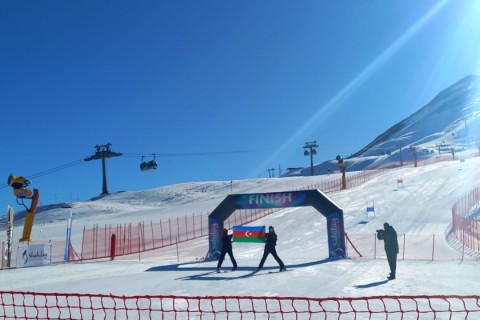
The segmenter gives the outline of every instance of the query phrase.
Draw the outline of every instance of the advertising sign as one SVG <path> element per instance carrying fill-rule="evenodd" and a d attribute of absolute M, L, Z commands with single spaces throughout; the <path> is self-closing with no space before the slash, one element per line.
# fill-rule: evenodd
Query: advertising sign
<path fill-rule="evenodd" d="M 236 200 L 236 204 L 238 208 L 246 209 L 267 208 L 279 208 L 288 207 L 303 206 L 306 198 L 306 193 L 299 191 L 292 191 L 288 192 L 279 192 L 269 193 L 251 194 L 239 195 Z"/>
<path fill-rule="evenodd" d="M 223 227 L 223 223 L 216 219 L 209 217 L 209 256 L 208 258 L 212 260 L 218 260 L 219 257 L 221 253 L 222 240 L 221 238 Z"/>
<path fill-rule="evenodd" d="M 16 263 L 17 268 L 26 267 L 42 266 L 51 264 L 51 245 L 41 244 L 30 244 L 30 245 L 18 247 L 17 252 L 17 265 Z"/>
<path fill-rule="evenodd" d="M 327 216 L 328 239 L 329 253 L 329 257 L 342 257 L 345 255 L 344 230 L 343 221 L 341 213 L 332 213 Z"/>

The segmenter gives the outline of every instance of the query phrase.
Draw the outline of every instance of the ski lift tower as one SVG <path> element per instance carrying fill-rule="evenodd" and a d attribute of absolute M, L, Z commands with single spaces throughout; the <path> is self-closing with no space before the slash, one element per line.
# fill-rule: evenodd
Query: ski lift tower
<path fill-rule="evenodd" d="M 116 157 L 118 156 L 122 156 L 122 153 L 119 153 L 111 151 L 110 148 L 111 144 L 109 143 L 105 145 L 96 145 L 95 147 L 96 151 L 95 154 L 89 157 L 84 159 L 84 161 L 98 160 L 101 159 L 102 161 L 102 172 L 103 180 L 102 191 L 101 195 L 107 195 L 108 193 L 107 183 L 106 168 L 106 158 Z"/>

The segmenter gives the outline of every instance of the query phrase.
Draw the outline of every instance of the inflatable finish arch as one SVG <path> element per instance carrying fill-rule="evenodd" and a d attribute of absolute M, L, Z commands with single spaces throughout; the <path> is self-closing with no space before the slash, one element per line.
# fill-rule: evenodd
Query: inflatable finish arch
<path fill-rule="evenodd" d="M 209 228 L 209 248 L 208 259 L 217 260 L 220 254 L 221 244 L 221 237 L 224 226 L 224 221 L 237 209 L 281 208 L 308 206 L 312 206 L 325 216 L 327 220 L 329 258 L 345 256 L 345 244 L 344 231 L 343 210 L 338 206 L 319 190 L 305 190 L 303 191 L 294 191 L 267 193 L 239 194 L 228 195 L 209 216 L 208 220 Z"/>

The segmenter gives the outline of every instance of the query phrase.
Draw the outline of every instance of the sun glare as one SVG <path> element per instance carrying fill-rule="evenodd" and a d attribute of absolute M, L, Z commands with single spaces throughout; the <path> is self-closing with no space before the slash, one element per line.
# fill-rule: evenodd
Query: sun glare
<path fill-rule="evenodd" d="M 472 0 L 467 2 L 465 9 L 463 21 L 459 25 L 457 34 L 457 38 L 460 43 L 458 44 L 466 50 L 467 57 L 471 59 L 472 67 L 473 68 L 472 73 L 480 75 L 480 0 Z"/>
<path fill-rule="evenodd" d="M 427 12 L 398 38 L 394 41 L 381 53 L 372 61 L 358 74 L 354 77 L 324 105 L 319 107 L 317 112 L 308 119 L 305 124 L 290 136 L 275 152 L 271 153 L 270 157 L 255 170 L 255 173 L 269 165 L 281 154 L 293 145 L 298 145 L 297 139 L 304 133 L 312 130 L 315 126 L 319 126 L 322 122 L 329 121 L 334 110 L 342 105 L 348 97 L 352 95 L 358 88 L 366 82 L 400 50 L 413 37 L 423 28 L 423 26 L 436 16 L 436 14 L 451 0 L 442 0 L 433 7 Z"/>

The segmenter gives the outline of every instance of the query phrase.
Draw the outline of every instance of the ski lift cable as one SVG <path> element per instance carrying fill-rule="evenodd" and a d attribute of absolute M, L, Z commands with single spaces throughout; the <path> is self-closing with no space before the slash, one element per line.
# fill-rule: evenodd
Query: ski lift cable
<path fill-rule="evenodd" d="M 76 161 L 61 165 L 54 168 L 43 171 L 35 174 L 25 176 L 29 179 L 32 179 L 37 178 L 44 175 L 59 171 L 79 164 L 84 163 L 84 160 L 82 159 Z"/>
<path fill-rule="evenodd" d="M 123 153 L 123 157 L 135 157 L 137 158 L 142 157 L 142 161 L 146 154 L 152 154 L 155 161 L 155 157 L 164 157 L 162 158 L 171 157 L 184 157 L 201 156 L 222 155 L 237 154 L 257 152 L 260 150 L 239 150 L 237 151 L 223 151 L 203 152 L 181 153 Z M 29 179 L 33 179 L 62 170 L 84 163 L 84 159 L 80 159 L 75 161 L 36 173 L 30 175 L 24 176 Z M 8 186 L 7 182 L 0 185 L 0 190 Z"/>
<path fill-rule="evenodd" d="M 152 154 L 154 158 L 156 157 L 160 157 L 164 158 L 169 157 L 186 157 L 199 156 L 222 155 L 237 154 L 257 152 L 260 150 L 240 150 L 238 151 L 219 151 L 207 152 L 175 153 L 123 153 L 123 156 L 128 157 L 138 157 L 136 158 L 144 157 L 147 155 Z"/>
<path fill-rule="evenodd" d="M 29 180 L 33 179 L 52 173 L 69 168 L 73 166 L 78 165 L 84 163 L 83 159 L 79 160 L 77 160 L 66 164 L 60 165 L 56 167 L 49 169 L 33 174 L 25 176 Z M 6 183 L 2 184 L 0 184 L 0 189 L 7 187 L 9 185 Z"/>

